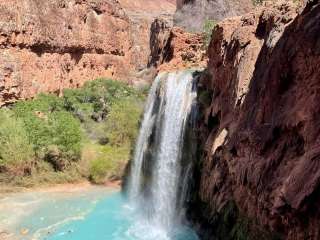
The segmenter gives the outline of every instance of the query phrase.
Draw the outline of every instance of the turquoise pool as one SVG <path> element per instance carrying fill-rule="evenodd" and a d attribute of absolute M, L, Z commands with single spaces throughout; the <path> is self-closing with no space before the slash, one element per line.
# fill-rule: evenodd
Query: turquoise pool
<path fill-rule="evenodd" d="M 183 226 L 177 226 L 171 233 L 167 233 L 156 227 L 149 224 L 129 207 L 119 191 L 90 190 L 92 191 L 73 194 L 54 193 L 46 194 L 20 196 L 19 201 L 24 203 L 29 201 L 32 204 L 36 204 L 30 212 L 23 215 L 19 221 L 17 221 L 13 230 L 16 233 L 17 239 L 26 240 L 197 240 L 198 238 L 192 230 Z M 26 205 L 26 208 L 31 208 L 31 205 Z M 38 199 L 42 201 L 37 203 Z"/>

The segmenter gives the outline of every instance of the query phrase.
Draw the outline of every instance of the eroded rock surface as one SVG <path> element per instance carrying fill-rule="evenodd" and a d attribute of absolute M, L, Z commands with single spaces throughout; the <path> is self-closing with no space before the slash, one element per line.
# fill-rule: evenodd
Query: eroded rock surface
<path fill-rule="evenodd" d="M 154 18 L 160 15 L 170 18 L 175 10 L 175 4 L 171 1 L 161 1 L 141 0 L 135 1 L 119 0 L 95 0 L 91 1 L 83 0 L 50 0 L 46 1 L 36 0 L 9 0 L 0 2 L 0 105 L 20 99 L 29 98 L 40 92 L 53 92 L 60 93 L 63 88 L 78 87 L 86 81 L 101 77 L 110 77 L 131 82 L 137 80 L 137 73 L 142 69 L 147 66 L 148 58 L 150 51 L 148 46 L 150 25 Z"/>
<path fill-rule="evenodd" d="M 284 2 L 272 6 L 267 5 L 252 13 L 223 21 L 215 28 L 209 50 L 209 61 L 207 74 L 202 79 L 200 86 L 202 90 L 199 97 L 202 105 L 202 118 L 200 122 L 200 136 L 203 149 L 202 161 L 199 165 L 197 210 L 193 210 L 203 228 L 202 234 L 205 239 L 235 239 L 245 233 L 249 239 L 284 239 L 289 240 L 320 239 L 320 213 L 318 205 L 320 201 L 320 137 L 320 119 L 319 102 L 320 70 L 318 66 L 320 59 L 320 2 L 316 0 L 310 2 L 299 14 L 294 5 Z M 271 237 L 263 231 L 274 233 Z"/>
<path fill-rule="evenodd" d="M 156 19 L 151 26 L 151 37 L 150 42 L 151 54 L 149 60 L 148 67 L 155 67 L 159 71 L 172 71 L 191 68 L 204 68 L 207 63 L 207 59 L 205 51 L 204 43 L 204 39 L 202 34 L 192 33 L 187 32 L 179 27 L 172 27 L 172 25 L 166 21 L 162 19 Z"/>
<path fill-rule="evenodd" d="M 177 0 L 177 11 L 175 14 L 174 19 L 175 25 L 182 27 L 190 31 L 196 32 L 200 32 L 202 31 L 205 20 L 209 19 L 219 21 L 229 17 L 238 16 L 246 13 L 253 9 L 253 0 Z"/>

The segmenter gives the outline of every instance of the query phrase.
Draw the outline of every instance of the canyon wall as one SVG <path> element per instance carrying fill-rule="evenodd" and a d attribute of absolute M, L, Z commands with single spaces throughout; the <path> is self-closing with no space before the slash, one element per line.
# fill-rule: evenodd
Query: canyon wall
<path fill-rule="evenodd" d="M 175 25 L 183 28 L 193 32 L 202 32 L 204 23 L 208 19 L 218 21 L 220 21 L 228 17 L 231 17 L 241 15 L 253 9 L 253 0 L 177 0 L 177 10 L 174 16 L 174 21 Z"/>
<path fill-rule="evenodd" d="M 203 239 L 275 239 L 298 240 L 308 239 L 315 240 L 320 239 L 320 212 L 319 208 L 320 196 L 320 110 L 320 70 L 318 66 L 320 59 L 320 4 L 318 0 L 308 1 L 306 7 L 298 10 L 294 4 L 287 2 L 281 2 L 275 5 L 265 4 L 256 11 L 243 16 L 221 21 L 214 30 L 208 53 L 209 57 L 208 67 L 199 84 L 199 100 L 201 104 L 201 118 L 199 124 L 200 147 L 203 151 L 199 152 L 200 161 L 194 176 L 197 184 L 193 201 L 190 206 L 190 215 L 194 221 Z"/>
<path fill-rule="evenodd" d="M 157 72 L 166 71 L 173 71 L 181 69 L 200 68 L 205 68 L 207 61 L 206 53 L 204 45 L 204 38 L 202 34 L 192 33 L 187 32 L 178 27 L 172 27 L 172 25 L 163 19 L 156 19 L 151 26 L 150 48 L 151 50 L 148 65 L 149 68 L 155 68 Z"/>
<path fill-rule="evenodd" d="M 160 16 L 170 19 L 175 10 L 175 3 L 171 0 L 139 0 L 135 1 L 121 0 L 95 0 L 91 1 L 83 0 L 50 0 L 46 1 L 36 0 L 9 0 L 0 2 L 0 105 L 23 99 L 32 97 L 40 92 L 50 92 L 61 93 L 61 89 L 81 86 L 86 81 L 101 77 L 110 77 L 131 82 L 143 79 L 141 72 L 147 65 L 149 53 L 150 25 L 154 18 Z"/>

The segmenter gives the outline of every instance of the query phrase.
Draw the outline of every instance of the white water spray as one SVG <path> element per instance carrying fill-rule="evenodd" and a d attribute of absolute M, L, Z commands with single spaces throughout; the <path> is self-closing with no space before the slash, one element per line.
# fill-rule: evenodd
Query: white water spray
<path fill-rule="evenodd" d="M 131 172 L 129 187 L 129 197 L 132 203 L 139 208 L 152 208 L 146 211 L 148 216 L 145 217 L 149 225 L 164 233 L 168 236 L 183 220 L 183 208 L 187 186 L 182 186 L 188 184 L 188 174 L 191 170 L 192 163 L 188 163 L 182 166 L 182 152 L 186 127 L 192 107 L 196 97 L 196 93 L 193 89 L 193 73 L 189 71 L 172 73 L 161 74 L 154 82 L 149 95 L 143 121 L 137 143 L 133 162 Z M 147 195 L 143 194 L 142 182 L 147 181 L 143 175 L 143 166 L 145 161 L 151 161 L 151 175 L 148 179 L 148 183 L 150 191 Z M 146 157 L 146 153 L 151 144 L 152 146 L 152 157 Z M 171 239 L 170 237 L 166 237 L 165 239 Z"/>
<path fill-rule="evenodd" d="M 138 138 L 136 145 L 134 156 L 134 160 L 132 166 L 129 187 L 129 197 L 131 202 L 138 201 L 139 195 L 141 191 L 141 187 L 142 167 L 143 162 L 144 154 L 148 145 L 148 140 L 152 132 L 153 127 L 155 122 L 155 117 L 153 113 L 154 108 L 156 99 L 156 94 L 161 78 L 157 77 L 154 82 L 149 93 L 144 113 L 144 115 Z"/>

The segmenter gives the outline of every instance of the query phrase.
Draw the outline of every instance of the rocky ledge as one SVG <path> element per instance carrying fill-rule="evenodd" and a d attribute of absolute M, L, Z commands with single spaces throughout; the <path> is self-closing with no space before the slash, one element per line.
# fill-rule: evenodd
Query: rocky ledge
<path fill-rule="evenodd" d="M 151 26 L 151 32 L 150 43 L 151 53 L 149 58 L 148 67 L 151 68 L 156 68 L 157 72 L 166 71 L 171 71 L 194 68 L 205 68 L 207 61 L 206 51 L 205 51 L 203 34 L 197 33 L 190 33 L 178 27 L 172 27 L 172 25 L 163 19 L 156 19 Z"/>

